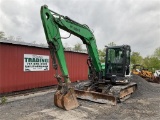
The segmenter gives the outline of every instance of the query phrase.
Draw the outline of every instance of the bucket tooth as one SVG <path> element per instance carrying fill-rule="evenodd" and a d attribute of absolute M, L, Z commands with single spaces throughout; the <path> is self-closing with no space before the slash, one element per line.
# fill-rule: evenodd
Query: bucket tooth
<path fill-rule="evenodd" d="M 59 92 L 61 91 L 57 90 L 54 95 L 54 102 L 55 106 L 62 108 L 63 108 L 62 103 L 63 95 Z"/>

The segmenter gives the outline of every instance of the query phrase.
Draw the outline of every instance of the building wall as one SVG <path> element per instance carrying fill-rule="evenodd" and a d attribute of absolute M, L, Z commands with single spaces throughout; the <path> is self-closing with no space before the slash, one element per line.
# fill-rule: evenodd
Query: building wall
<path fill-rule="evenodd" d="M 42 48 L 19 45 L 8 44 L 4 43 L 0 43 L 0 93 L 4 93 L 9 92 L 24 90 L 34 88 L 48 86 L 57 84 L 56 80 L 54 77 L 55 72 L 53 68 L 52 67 L 52 61 L 50 56 L 50 61 L 49 71 L 32 71 L 24 72 L 23 68 L 24 62 L 24 54 L 28 54 L 47 55 L 51 56 L 50 55 L 49 50 L 46 48 Z M 86 80 L 87 78 L 88 68 L 86 62 L 88 55 L 83 53 L 69 52 L 65 52 L 65 55 L 70 78 L 72 82 L 76 81 L 77 80 Z"/>

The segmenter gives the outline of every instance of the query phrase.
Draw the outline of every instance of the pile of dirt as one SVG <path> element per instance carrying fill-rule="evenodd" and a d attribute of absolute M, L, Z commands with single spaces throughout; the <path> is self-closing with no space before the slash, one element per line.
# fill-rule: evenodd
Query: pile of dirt
<path fill-rule="evenodd" d="M 136 75 L 134 75 L 130 78 L 132 78 L 132 82 L 138 83 L 137 84 L 138 88 L 136 92 L 135 93 L 134 95 L 133 93 L 133 97 L 144 97 L 142 98 L 148 97 L 146 98 L 151 97 L 153 97 L 158 96 L 156 97 L 160 96 L 160 84 L 152 83 L 148 82 L 144 79 Z"/>

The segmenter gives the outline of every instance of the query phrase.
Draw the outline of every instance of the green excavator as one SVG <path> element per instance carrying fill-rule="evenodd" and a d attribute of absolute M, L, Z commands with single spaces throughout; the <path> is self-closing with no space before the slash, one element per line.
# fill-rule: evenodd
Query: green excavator
<path fill-rule="evenodd" d="M 105 68 L 102 68 L 99 58 L 98 51 L 95 38 L 93 33 L 87 25 L 79 23 L 66 16 L 61 15 L 49 9 L 48 10 L 48 6 L 45 5 L 41 7 L 41 18 L 43 25 L 45 34 L 49 47 L 50 53 L 52 58 L 53 66 L 56 72 L 55 76 L 58 82 L 58 86 L 56 91 L 54 95 L 54 102 L 55 106 L 59 107 L 66 110 L 77 108 L 79 105 L 77 98 L 88 100 L 100 103 L 109 103 L 116 106 L 116 103 L 125 100 L 130 97 L 130 96 L 137 88 L 137 83 L 131 82 L 130 75 L 130 53 L 131 51 L 130 46 L 126 45 L 111 47 L 106 47 L 106 51 Z M 88 58 L 87 62 L 90 72 L 88 81 L 80 83 L 74 86 L 75 87 L 71 86 L 71 82 L 66 64 L 64 53 L 64 48 L 61 39 L 63 39 L 60 34 L 60 29 L 68 32 L 76 36 L 81 39 L 86 46 L 88 53 Z M 61 69 L 62 75 L 58 74 L 58 65 Z"/>

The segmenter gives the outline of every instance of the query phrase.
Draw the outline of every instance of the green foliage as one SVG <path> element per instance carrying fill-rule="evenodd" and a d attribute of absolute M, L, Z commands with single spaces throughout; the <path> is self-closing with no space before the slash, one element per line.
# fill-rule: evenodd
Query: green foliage
<path fill-rule="evenodd" d="M 155 70 L 159 70 L 160 68 L 160 47 L 156 49 L 155 50 L 155 51 L 153 55 L 149 56 L 143 58 L 140 54 L 141 53 L 136 52 L 132 52 L 131 57 L 131 63 L 134 64 L 140 64 L 144 66 L 144 67 L 150 69 L 148 70 L 154 72 Z"/>
<path fill-rule="evenodd" d="M 102 49 L 104 50 L 98 50 L 100 62 L 103 63 L 105 62 L 106 50 L 106 48 Z"/>
<path fill-rule="evenodd" d="M 76 45 L 75 43 L 74 50 L 77 51 L 82 51 L 83 49 L 82 48 L 82 44 L 81 43 L 77 43 Z"/>
<path fill-rule="evenodd" d="M 148 56 L 143 59 L 143 63 L 144 67 L 148 68 L 150 71 L 154 72 L 156 70 L 160 70 L 160 47 L 159 47 L 157 48 L 156 48 L 152 56 Z"/>
<path fill-rule="evenodd" d="M 151 71 L 154 72 L 156 70 L 160 69 L 160 60 L 156 57 L 153 56 L 151 57 L 148 56 L 144 58 L 143 61 L 143 66 L 147 68 Z"/>
<path fill-rule="evenodd" d="M 99 49 L 98 51 L 100 62 L 103 63 L 105 62 L 106 54 L 106 48 L 101 49 L 103 50 Z M 115 46 L 117 45 L 113 42 L 111 42 L 107 45 L 111 47 L 111 46 Z"/>
<path fill-rule="evenodd" d="M 98 50 L 100 62 L 103 63 L 105 62 L 106 50 L 106 48 L 102 48 L 104 49 L 100 49 Z M 110 46 L 115 46 L 117 45 L 113 42 L 111 42 L 107 45 Z"/>
<path fill-rule="evenodd" d="M 141 55 L 139 54 L 141 53 L 136 52 L 132 52 L 131 57 L 131 64 L 142 64 L 143 59 Z"/>
<path fill-rule="evenodd" d="M 154 52 L 154 56 L 158 58 L 159 60 L 160 58 L 160 47 L 158 47 Z"/>
<path fill-rule="evenodd" d="M 0 39 L 5 38 L 5 33 L 2 31 L 0 31 Z"/>
<path fill-rule="evenodd" d="M 1 104 L 5 104 L 7 102 L 7 98 L 5 96 L 1 98 Z"/>

